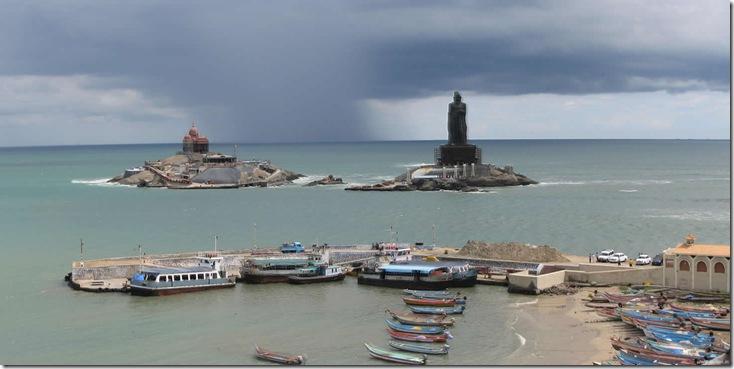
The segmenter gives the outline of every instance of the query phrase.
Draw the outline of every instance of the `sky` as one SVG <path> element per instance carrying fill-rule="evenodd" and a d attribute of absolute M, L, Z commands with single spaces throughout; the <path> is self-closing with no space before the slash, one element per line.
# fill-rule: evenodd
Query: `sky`
<path fill-rule="evenodd" d="M 460 90 L 467 105 L 468 139 L 653 138 L 729 138 L 729 3 L 722 0 L 698 1 L 488 1 L 322 1 L 147 1 L 4 1 L 0 15 L 0 130 L 0 146 L 104 144 L 179 142 L 192 120 L 212 142 L 303 142 L 391 140 L 438 140 L 446 138 L 447 108 L 454 90 Z"/>

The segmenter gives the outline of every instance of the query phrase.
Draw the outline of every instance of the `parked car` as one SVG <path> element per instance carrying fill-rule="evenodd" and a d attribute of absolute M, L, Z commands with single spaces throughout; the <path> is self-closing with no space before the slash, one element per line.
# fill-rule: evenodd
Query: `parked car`
<path fill-rule="evenodd" d="M 639 254 L 636 260 L 636 265 L 649 265 L 652 263 L 652 259 L 649 255 L 645 254 Z"/>
<path fill-rule="evenodd" d="M 597 261 L 600 262 L 607 262 L 609 261 L 609 257 L 614 254 L 614 250 L 609 249 L 607 250 L 603 250 L 597 257 Z"/>
<path fill-rule="evenodd" d="M 663 263 L 663 255 L 661 254 L 657 254 L 652 260 L 651 264 L 655 266 L 661 266 Z"/>
<path fill-rule="evenodd" d="M 608 258 L 608 262 L 615 263 L 620 262 L 624 262 L 628 260 L 628 258 L 624 253 L 618 252 L 620 253 L 614 253 L 610 256 Z"/>

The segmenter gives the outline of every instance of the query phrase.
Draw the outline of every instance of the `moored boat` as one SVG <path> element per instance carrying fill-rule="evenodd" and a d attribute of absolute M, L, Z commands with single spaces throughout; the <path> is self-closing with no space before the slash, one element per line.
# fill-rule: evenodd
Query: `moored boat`
<path fill-rule="evenodd" d="M 332 266 L 322 265 L 317 268 L 315 275 L 293 276 L 289 276 L 288 282 L 292 284 L 306 284 L 336 281 L 340 281 L 344 279 L 346 274 L 343 268 L 339 266 Z"/>
<path fill-rule="evenodd" d="M 425 290 L 418 290 L 404 289 L 402 293 L 418 298 L 433 298 L 437 299 L 454 298 L 460 296 L 461 292 L 451 292 L 447 290 L 439 290 L 435 291 Z"/>
<path fill-rule="evenodd" d="M 158 267 L 147 266 L 142 268 L 140 272 L 133 275 L 129 283 L 131 294 L 142 296 L 156 296 L 199 291 L 213 289 L 235 287 L 235 280 L 227 276 L 226 271 L 221 268 L 222 257 L 200 257 L 197 266 L 184 268 Z"/>
<path fill-rule="evenodd" d="M 449 326 L 454 324 L 455 320 L 445 315 L 426 315 L 422 316 L 416 315 L 401 315 L 393 312 L 388 309 L 385 311 L 392 316 L 396 320 L 404 324 L 416 325 L 439 326 Z"/>
<path fill-rule="evenodd" d="M 673 364 L 673 363 L 681 365 L 694 365 L 694 358 L 657 351 L 640 343 L 630 340 L 626 341 L 613 336 L 610 340 L 611 344 L 614 349 L 637 355 L 643 357 L 655 360 L 661 360 L 667 363 Z"/>
<path fill-rule="evenodd" d="M 465 306 L 461 305 L 457 305 L 452 307 L 438 307 L 420 306 L 416 306 L 408 305 L 409 309 L 414 313 L 419 314 L 427 314 L 440 315 L 447 314 L 445 315 L 458 314 L 463 314 Z"/>
<path fill-rule="evenodd" d="M 305 364 L 306 360 L 305 355 L 295 355 L 282 353 L 272 352 L 264 349 L 257 345 L 256 346 L 256 356 L 261 359 L 273 362 L 289 365 L 301 365 Z"/>
<path fill-rule="evenodd" d="M 385 321 L 388 327 L 392 329 L 397 331 L 409 333 L 424 334 L 441 334 L 445 332 L 444 327 L 438 326 L 412 325 L 404 324 L 386 319 Z"/>
<path fill-rule="evenodd" d="M 406 341 L 419 342 L 425 342 L 429 343 L 436 342 L 445 342 L 451 337 L 445 332 L 442 334 L 421 334 L 402 332 L 397 331 L 392 329 L 388 327 L 386 330 L 391 337 L 395 339 Z"/>
<path fill-rule="evenodd" d="M 366 269 L 361 272 L 358 278 L 358 283 L 362 284 L 396 288 L 404 288 L 424 290 L 441 290 L 450 287 L 467 287 L 474 286 L 477 282 L 477 271 L 469 267 L 468 263 L 462 262 L 443 262 L 433 263 L 412 261 L 407 263 L 397 263 L 383 264 L 376 268 L 370 270 Z"/>
<path fill-rule="evenodd" d="M 389 340 L 388 343 L 391 347 L 404 351 L 413 352 L 436 355 L 444 355 L 448 353 L 450 346 L 447 344 L 443 344 L 438 346 L 432 345 L 424 345 L 412 343 L 402 342 L 393 340 Z"/>
<path fill-rule="evenodd" d="M 393 362 L 404 364 L 423 365 L 426 363 L 426 355 L 419 355 L 409 354 L 401 352 L 397 352 L 383 349 L 369 344 L 370 343 L 363 343 L 372 357 L 383 360 Z"/>
<path fill-rule="evenodd" d="M 647 347 L 652 350 L 662 353 L 684 357 L 695 358 L 711 359 L 717 356 L 717 354 L 698 348 L 668 342 L 658 341 L 645 337 L 638 337 L 638 341 L 643 347 Z"/>
<path fill-rule="evenodd" d="M 434 299 L 424 298 L 402 297 L 404 302 L 409 305 L 425 306 L 444 307 L 451 307 L 457 304 L 462 304 L 465 300 L 455 299 Z"/>
<path fill-rule="evenodd" d="M 307 254 L 299 253 L 297 254 L 284 254 L 259 256 L 247 259 L 241 271 L 241 275 L 240 279 L 248 283 L 269 283 L 288 282 L 290 276 L 306 276 L 316 274 L 317 266 L 323 265 L 320 254 Z"/>
<path fill-rule="evenodd" d="M 281 253 L 302 253 L 306 251 L 301 243 L 302 242 L 295 241 L 294 242 L 282 244 L 281 248 L 280 249 Z"/>

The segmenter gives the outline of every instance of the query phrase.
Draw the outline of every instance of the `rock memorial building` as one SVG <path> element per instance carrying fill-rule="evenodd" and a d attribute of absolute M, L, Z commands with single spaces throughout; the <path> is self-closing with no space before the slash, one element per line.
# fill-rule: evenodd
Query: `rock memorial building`
<path fill-rule="evenodd" d="M 209 152 L 209 142 L 207 137 L 200 135 L 194 121 L 192 125 L 187 134 L 183 137 L 182 144 L 182 150 L 184 154 L 197 153 L 205 154 Z"/>

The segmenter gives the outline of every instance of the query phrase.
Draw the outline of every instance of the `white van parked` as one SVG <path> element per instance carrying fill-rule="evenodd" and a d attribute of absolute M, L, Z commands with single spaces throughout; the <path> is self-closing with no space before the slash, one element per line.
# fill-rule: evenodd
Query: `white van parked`
<path fill-rule="evenodd" d="M 606 249 L 608 250 L 603 250 L 597 257 L 597 261 L 600 262 L 607 262 L 609 261 L 609 257 L 614 254 L 614 250 L 610 249 Z"/>

